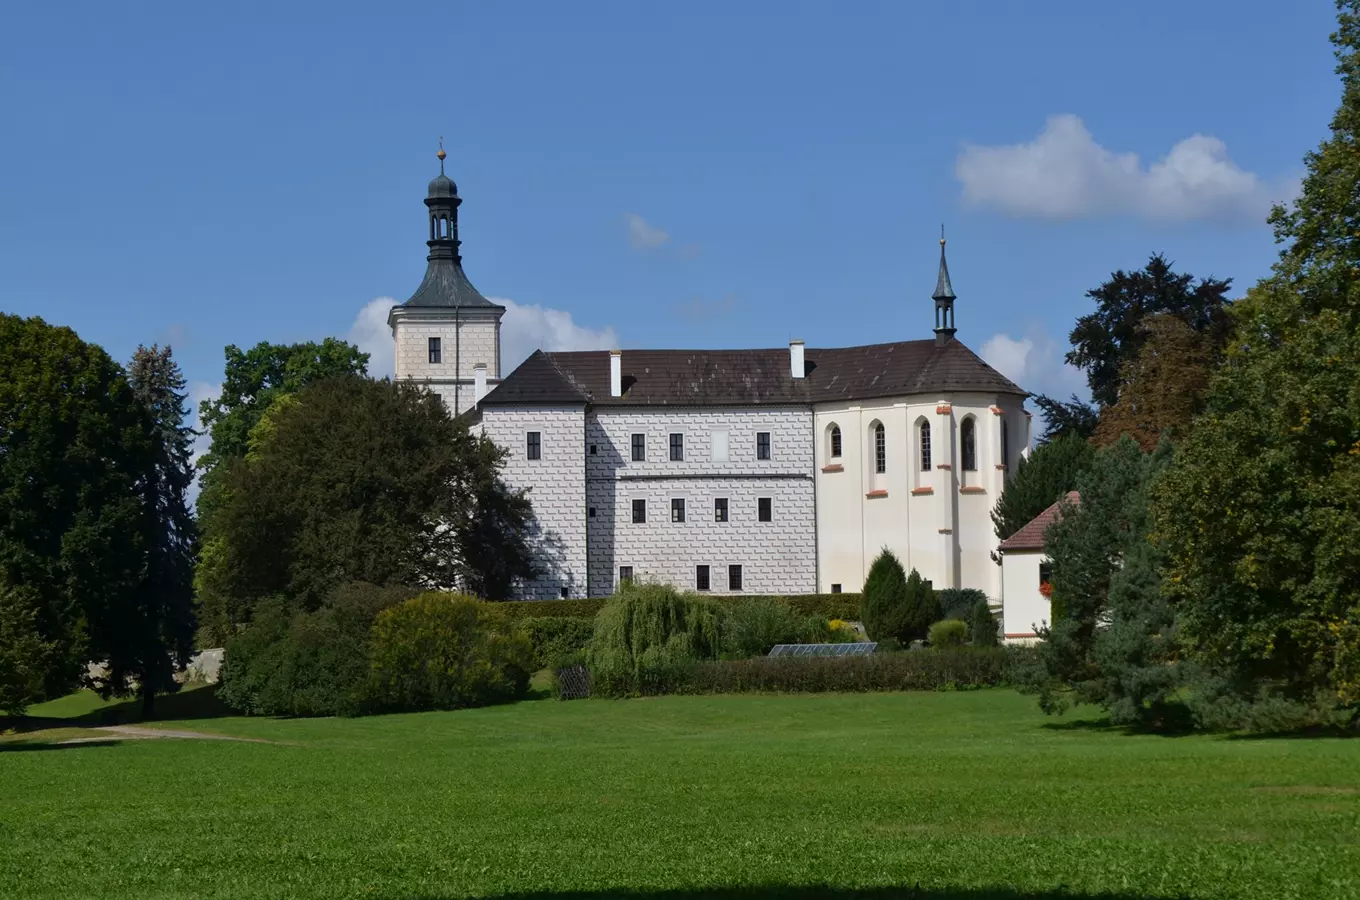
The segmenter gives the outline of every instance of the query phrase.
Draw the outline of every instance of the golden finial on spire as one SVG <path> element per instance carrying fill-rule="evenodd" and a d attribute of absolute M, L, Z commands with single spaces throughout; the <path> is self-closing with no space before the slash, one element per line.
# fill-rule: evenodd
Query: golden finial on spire
<path fill-rule="evenodd" d="M 941 234 L 940 243 L 942 246 L 946 244 L 945 237 L 945 227 L 943 222 L 941 225 Z"/>
<path fill-rule="evenodd" d="M 444 174 L 444 161 L 447 155 L 443 147 L 443 137 L 440 135 L 439 142 L 439 148 L 436 155 L 440 162 L 441 170 L 441 175 Z"/>

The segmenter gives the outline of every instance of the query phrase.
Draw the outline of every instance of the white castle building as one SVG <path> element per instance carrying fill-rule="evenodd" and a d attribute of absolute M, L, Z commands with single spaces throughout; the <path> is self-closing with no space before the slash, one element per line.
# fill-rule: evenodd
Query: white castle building
<path fill-rule="evenodd" d="M 622 579 L 651 577 L 701 592 L 759 594 L 859 592 L 874 558 L 886 546 L 937 586 L 982 588 L 997 603 L 1002 597 L 1002 571 L 990 557 L 998 545 L 990 515 L 1007 477 L 1030 445 L 1030 415 L 1024 408 L 1026 393 L 955 339 L 954 297 L 941 240 L 933 338 L 852 347 L 815 349 L 798 340 L 778 349 L 537 352 L 501 379 L 500 308 L 478 293 L 462 270 L 457 222 L 460 197 L 446 175 L 442 173 L 428 185 L 430 264 L 414 296 L 390 312 L 398 378 L 417 381 L 440 393 L 455 414 L 466 415 L 509 454 L 504 474 L 511 486 L 527 488 L 542 532 L 538 578 L 519 587 L 523 599 L 608 596 Z"/>

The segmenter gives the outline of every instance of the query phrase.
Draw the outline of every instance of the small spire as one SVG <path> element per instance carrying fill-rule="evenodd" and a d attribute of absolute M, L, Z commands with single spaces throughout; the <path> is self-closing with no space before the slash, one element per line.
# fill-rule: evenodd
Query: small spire
<path fill-rule="evenodd" d="M 941 253 L 936 287 L 933 295 L 933 299 L 941 300 L 946 299 L 951 300 L 956 299 L 952 286 L 948 270 L 945 252 L 946 241 L 944 235 L 944 227 L 942 223 L 940 241 Z"/>
<path fill-rule="evenodd" d="M 447 155 L 443 147 L 443 137 L 440 135 L 439 142 L 439 148 L 436 155 L 440 162 L 441 172 L 442 176 L 444 173 L 444 161 Z"/>

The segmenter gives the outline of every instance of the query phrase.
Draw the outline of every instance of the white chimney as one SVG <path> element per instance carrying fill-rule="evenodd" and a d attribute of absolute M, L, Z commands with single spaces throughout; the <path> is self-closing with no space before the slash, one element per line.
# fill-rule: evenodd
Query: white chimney
<path fill-rule="evenodd" d="M 487 392 L 487 366 L 483 363 L 479 363 L 474 366 L 474 404 L 479 404 Z"/>
<path fill-rule="evenodd" d="M 621 397 L 622 391 L 621 356 L 621 350 L 610 350 L 610 388 L 611 396 L 616 398 Z"/>
<path fill-rule="evenodd" d="M 801 379 L 805 377 L 804 349 L 804 341 L 800 340 L 791 340 L 789 345 L 790 355 L 791 376 L 795 379 Z"/>

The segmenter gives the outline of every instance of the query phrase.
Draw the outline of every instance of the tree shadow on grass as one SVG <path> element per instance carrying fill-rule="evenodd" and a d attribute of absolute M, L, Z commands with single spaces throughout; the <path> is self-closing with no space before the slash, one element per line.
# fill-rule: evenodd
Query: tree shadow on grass
<path fill-rule="evenodd" d="M 744 888 L 712 888 L 681 890 L 632 891 L 626 889 L 576 892 L 531 892 L 496 895 L 492 900 L 604 900 L 608 898 L 631 898 L 635 900 L 766 900 L 773 897 L 782 900 L 908 900 L 1152 900 L 1146 895 L 1108 892 L 1095 893 L 1070 891 L 1063 887 L 1046 890 L 1022 890 L 1003 887 L 983 888 L 928 888 L 905 886 L 853 889 L 828 886 L 791 886 L 772 885 Z M 404 900 L 434 900 L 416 896 Z"/>
<path fill-rule="evenodd" d="M 1337 726 L 1312 726 L 1293 730 L 1272 732 L 1217 732 L 1194 728 L 1192 722 L 1186 721 L 1158 728 L 1114 724 L 1107 719 L 1076 720 L 1044 723 L 1038 727 L 1049 731 L 1101 733 L 1129 736 L 1184 737 L 1194 735 L 1216 737 L 1236 741 L 1345 739 L 1360 738 L 1360 731 L 1350 730 Z"/>
<path fill-rule="evenodd" d="M 153 717 L 143 718 L 141 700 L 135 698 L 85 714 L 68 721 L 80 725 L 120 725 L 156 721 L 189 720 L 219 718 L 238 715 L 217 698 L 218 684 L 186 688 L 176 693 L 157 695 Z"/>
<path fill-rule="evenodd" d="M 0 753 L 78 749 L 97 747 L 112 747 L 122 742 L 116 739 L 84 739 L 71 742 L 61 742 L 38 739 L 26 740 L 0 741 Z"/>

